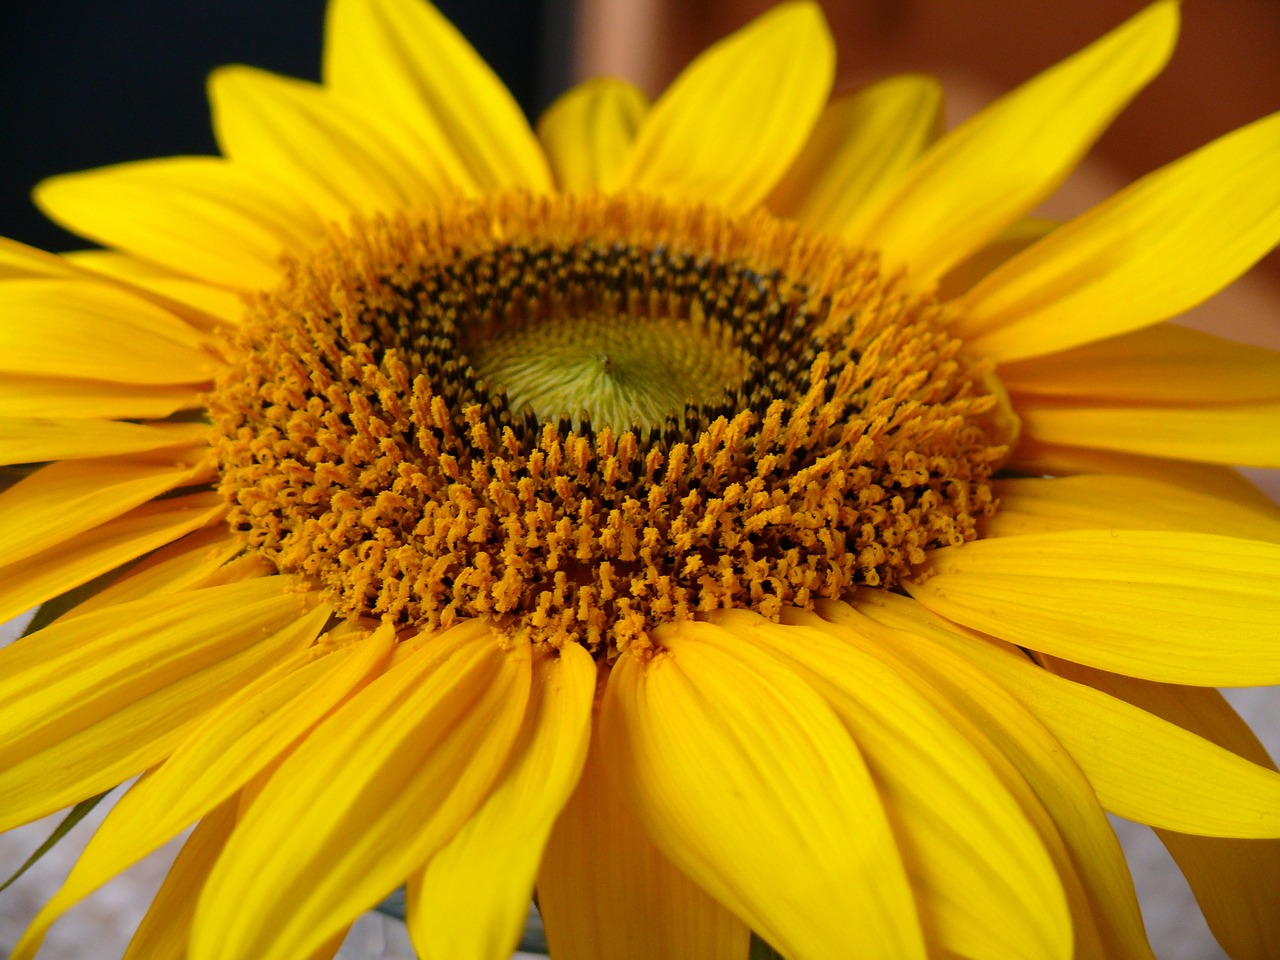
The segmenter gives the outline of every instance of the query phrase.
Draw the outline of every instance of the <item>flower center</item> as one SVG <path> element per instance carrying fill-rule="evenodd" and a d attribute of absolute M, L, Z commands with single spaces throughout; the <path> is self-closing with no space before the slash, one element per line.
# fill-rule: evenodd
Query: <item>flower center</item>
<path fill-rule="evenodd" d="M 595 311 L 588 313 L 469 331 L 461 345 L 479 379 L 504 389 L 511 410 L 529 410 L 538 421 L 567 418 L 576 429 L 610 427 L 615 433 L 661 425 L 674 416 L 683 426 L 685 405 L 700 407 L 715 403 L 740 382 L 748 361 L 727 332 L 702 322 Z"/>
<path fill-rule="evenodd" d="M 361 222 L 306 260 L 293 263 L 282 286 L 257 298 L 210 404 L 230 520 L 252 550 L 326 589 L 346 615 L 383 617 L 407 628 L 434 629 L 477 615 L 549 643 L 582 642 L 603 658 L 641 642 L 657 624 L 725 607 L 750 607 L 767 616 L 866 584 L 889 588 L 922 564 L 929 548 L 973 539 L 976 517 L 993 510 L 989 481 L 1014 437 L 984 368 L 966 359 L 934 300 L 906 295 L 879 273 L 874 256 L 808 235 L 763 213 L 741 219 L 638 197 L 538 198 L 509 194 L 387 221 Z"/>

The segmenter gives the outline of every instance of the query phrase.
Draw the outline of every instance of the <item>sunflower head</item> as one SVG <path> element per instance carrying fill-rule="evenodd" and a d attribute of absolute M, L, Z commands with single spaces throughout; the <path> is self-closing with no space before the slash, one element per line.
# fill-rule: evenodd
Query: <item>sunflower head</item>
<path fill-rule="evenodd" d="M 1280 774 L 1213 686 L 1280 682 L 1280 513 L 1224 463 L 1280 466 L 1278 355 L 1162 322 L 1224 287 L 1280 239 L 1280 116 L 1256 122 L 1147 177 L 1065 225 L 1029 220 L 1113 116 L 1165 63 L 1177 30 L 1177 4 L 1164 0 L 945 134 L 934 81 L 901 76 L 831 99 L 835 48 L 816 3 L 784 3 L 704 53 L 654 102 L 619 80 L 573 88 L 533 127 L 463 38 L 422 0 L 332 0 L 323 85 L 229 67 L 210 82 L 221 156 L 148 161 L 51 179 L 37 195 L 54 217 L 109 249 L 59 258 L 0 241 L 0 453 L 35 468 L 0 496 L 0 607 L 15 613 L 70 591 L 86 598 L 0 653 L 0 830 L 33 820 L 137 777 L 12 954 L 30 960 L 50 922 L 108 878 L 198 821 L 126 958 L 269 960 L 332 956 L 349 922 L 404 884 L 409 930 L 423 957 L 506 960 L 536 889 L 556 960 L 646 957 L 746 960 L 763 939 L 791 960 L 863 957 L 1153 958 L 1107 811 L 1161 829 L 1233 957 L 1266 957 L 1280 939 Z"/>
<path fill-rule="evenodd" d="M 282 286 L 257 297 L 210 406 L 217 422 L 215 442 L 231 524 L 279 569 L 321 584 L 346 615 L 385 617 L 398 625 L 433 630 L 479 615 L 553 645 L 575 640 L 608 657 L 648 638 L 656 625 L 723 608 L 747 607 L 776 620 L 782 608 L 841 596 L 857 584 L 891 587 L 925 562 L 927 549 L 967 542 L 994 502 L 989 481 L 1015 439 L 983 366 L 967 356 L 934 297 L 906 293 L 871 255 L 759 213 L 743 217 L 636 195 L 535 197 L 516 193 L 355 224 L 311 256 L 294 261 Z"/>

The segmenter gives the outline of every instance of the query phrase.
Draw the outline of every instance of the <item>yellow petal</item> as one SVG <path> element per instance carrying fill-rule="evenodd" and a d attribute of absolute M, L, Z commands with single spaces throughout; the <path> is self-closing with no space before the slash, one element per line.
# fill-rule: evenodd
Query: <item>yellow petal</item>
<path fill-rule="evenodd" d="M 77 271 L 62 257 L 4 237 L 0 237 L 0 279 L 33 278 L 61 278 L 76 275 Z"/>
<path fill-rule="evenodd" d="M 716 204 L 734 211 L 748 210 L 765 199 L 802 147 L 827 100 L 834 74 L 835 46 L 816 2 L 784 2 L 702 53 L 677 78 L 656 103 L 642 125 L 620 177 L 620 183 L 679 201 Z"/>
<path fill-rule="evenodd" d="M 122 960 L 186 960 L 191 924 L 199 894 L 207 876 L 235 825 L 237 803 L 232 799 L 202 820 L 184 844 L 131 941 Z"/>
<path fill-rule="evenodd" d="M 511 94 L 462 36 L 431 4 L 415 0 L 334 0 L 328 8 L 323 69 L 325 81 L 337 93 L 395 118 L 402 127 L 409 154 L 424 147 L 456 184 L 488 190 L 521 186 L 538 192 L 551 189 L 550 172 L 535 136 Z"/>
<path fill-rule="evenodd" d="M 937 295 L 940 300 L 947 301 L 960 297 L 996 268 L 1033 244 L 1039 241 L 1059 225 L 1056 221 L 1035 217 L 1027 217 L 1017 221 L 962 262 L 951 268 L 939 281 Z"/>
<path fill-rule="evenodd" d="M 1231 341 L 1175 324 L 1163 324 L 1054 354 L 1001 365 L 999 378 L 1012 393 L 1037 396 L 1179 404 L 1200 403 L 1222 403 L 1280 399 L 1280 352 Z"/>
<path fill-rule="evenodd" d="M 1250 762 L 1178 726 L 1094 688 L 1062 679 L 1035 665 L 1015 648 L 999 647 L 923 614 L 918 605 L 883 592 L 859 591 L 855 602 L 859 609 L 879 621 L 905 629 L 924 641 L 943 645 L 971 661 L 1017 697 L 1064 746 L 1085 773 L 1107 810 L 1130 819 L 1187 833 L 1240 838 L 1280 837 L 1280 774 Z"/>
<path fill-rule="evenodd" d="M 749 929 L 670 862 L 652 843 L 606 771 L 602 754 L 605 748 L 596 728 L 583 774 L 551 833 L 537 881 L 538 897 L 550 947 L 559 960 L 738 960 L 747 957 Z"/>
<path fill-rule="evenodd" d="M 273 287 L 281 277 L 279 260 L 282 252 L 305 250 L 323 235 L 323 225 L 286 185 L 273 178 L 214 157 L 176 157 L 136 162 L 50 178 L 37 187 L 33 196 L 42 210 L 55 221 L 82 236 L 161 264 L 179 273 L 233 288 L 252 289 Z"/>
<path fill-rule="evenodd" d="M 987 243 L 1054 191 L 1120 109 L 1162 68 L 1171 53 L 1178 29 L 1178 5 L 1166 0 L 1156 3 L 1098 41 L 1018 88 L 943 137 L 883 198 L 846 229 L 846 235 L 879 249 L 891 268 L 908 264 L 910 281 L 923 288 Z"/>
<path fill-rule="evenodd" d="M 200 329 L 214 329 L 223 324 L 238 324 L 243 317 L 244 305 L 241 293 L 194 279 L 131 255 L 112 250 L 85 250 L 64 255 L 79 267 L 128 283 L 132 287 L 154 292 L 165 298 L 195 309 L 203 317 L 203 322 L 190 318 Z"/>
<path fill-rule="evenodd" d="M 864 755 L 893 824 L 912 883 L 930 949 L 951 955 L 1068 960 L 1071 955 L 1071 923 L 1062 887 L 1050 858 L 1023 809 L 979 751 L 930 703 L 918 677 L 904 675 L 855 645 L 829 624 L 775 626 L 757 615 L 736 611 L 714 617 L 741 644 L 752 644 L 777 656 L 822 694 L 836 711 Z"/>
<path fill-rule="evenodd" d="M 1001 503 L 997 514 L 985 522 L 985 536 L 998 537 L 1083 529 L 1108 530 L 1182 530 L 1280 543 L 1280 510 L 1270 503 L 1257 504 L 1211 494 L 1174 483 L 1149 478 L 1100 474 L 1055 478 L 1028 478 L 997 480 L 993 488 Z"/>
<path fill-rule="evenodd" d="M 117 517 L 192 478 L 192 468 L 165 458 L 148 459 L 128 457 L 117 457 L 54 463 L 42 468 L 0 494 L 0 543 L 4 543 L 4 561 L 9 565 L 28 558 Z"/>
<path fill-rule="evenodd" d="M 437 205 L 453 193 L 447 174 L 431 164 L 431 154 L 420 154 L 412 162 L 371 118 L 318 85 L 243 66 L 216 69 L 208 81 L 215 129 L 222 152 L 238 165 L 286 180 L 324 220 L 336 219 L 344 225 L 352 213 L 388 213 L 428 203 Z"/>
<path fill-rule="evenodd" d="M 1022 437 L 1008 466 L 1011 471 L 1024 474 L 1058 476 L 1099 473 L 1140 477 L 1178 485 L 1224 499 L 1235 500 L 1256 510 L 1267 512 L 1275 508 L 1274 503 L 1247 479 L 1234 469 L 1217 465 L 1147 456 L 1133 453 L 1057 445 L 1043 442 L 1030 437 Z"/>
<path fill-rule="evenodd" d="M 219 368 L 215 358 L 201 350 L 195 331 L 171 314 L 108 284 L 32 279 L 0 282 L 0 372 L 83 378 L 140 384 L 197 384 L 211 380 Z"/>
<path fill-rule="evenodd" d="M 649 103 L 643 92 L 625 80 L 613 78 L 597 78 L 576 86 L 558 98 L 539 119 L 537 133 L 546 152 L 557 186 L 564 192 L 587 192 L 593 189 L 610 190 L 614 188 L 640 125 L 649 108 Z"/>
<path fill-rule="evenodd" d="M 893 665 L 906 664 L 930 681 L 917 687 L 945 712 L 969 717 L 969 737 L 999 772 L 1002 758 L 1011 763 L 1033 793 L 1014 792 L 1030 816 L 1040 804 L 1051 820 L 1046 826 L 1031 818 L 1041 832 L 1072 905 L 1077 957 L 1110 956 L 1152 960 L 1132 882 L 1118 841 L 1084 774 L 1049 731 L 1016 699 L 968 659 L 940 645 L 920 641 L 913 633 L 879 624 L 843 602 L 819 603 L 820 616 L 846 630 L 841 637 Z M 796 621 L 807 623 L 818 618 L 805 614 Z M 1005 783 L 1015 790 L 1018 780 L 1004 777 Z"/>
<path fill-rule="evenodd" d="M 428 861 L 424 869 L 411 877 L 407 889 L 407 918 L 414 945 L 423 960 L 507 960 L 520 938 L 543 848 L 556 819 L 577 782 L 587 751 L 596 681 L 595 663 L 583 647 L 570 643 L 556 656 L 540 656 L 535 660 L 532 691 L 523 729 L 512 750 L 511 765 L 486 801 L 449 842 Z"/>
<path fill-rule="evenodd" d="M 962 300 L 960 330 L 976 351 L 1006 361 L 1049 353 L 1148 326 L 1189 309 L 1231 283 L 1280 241 L 1280 178 L 1274 176 L 1275 158 L 1280 151 L 1280 118 L 1280 113 L 1242 128 L 1153 173 L 1070 222 L 987 277 Z"/>
<path fill-rule="evenodd" d="M 656 845 L 671 861 L 785 955 L 798 959 L 846 956 L 855 943 L 870 956 L 924 957 L 919 923 L 896 842 L 874 784 L 857 749 L 838 717 L 815 689 L 782 662 L 710 623 L 689 622 L 661 627 L 655 637 L 665 650 L 647 661 L 625 653 L 613 668 L 603 706 L 601 740 L 611 774 Z"/>
<path fill-rule="evenodd" d="M 82 459 L 149 452 L 174 447 L 188 447 L 207 438 L 209 427 L 206 423 L 134 424 L 102 420 L 31 416 L 25 417 L 0 417 L 0 464 L 34 463 L 55 460 Z"/>
<path fill-rule="evenodd" d="M 65 619 L 111 606 L 165 593 L 171 593 L 213 585 L 209 580 L 230 561 L 242 553 L 243 545 L 225 524 L 218 524 L 204 530 L 198 531 L 156 551 L 115 580 L 73 608 L 60 619 Z M 235 579 L 251 579 L 245 575 Z"/>
<path fill-rule="evenodd" d="M 1280 646 L 1275 641 L 1280 623 L 1274 588 L 1280 577 L 1280 545 L 1197 533 L 1146 531 L 1082 530 L 985 540 L 933 552 L 929 565 L 937 573 L 920 582 L 904 584 L 910 594 L 930 609 L 958 623 L 1029 648 L 1112 671 L 1161 681 L 1199 685 L 1256 685 L 1280 682 Z"/>
<path fill-rule="evenodd" d="M 914 75 L 894 76 L 831 102 L 820 117 L 803 149 L 768 199 L 767 206 L 780 215 L 793 219 L 818 232 L 841 235 L 848 224 L 855 222 L 859 212 L 895 182 L 937 137 L 941 128 L 942 88 L 934 78 Z"/>
<path fill-rule="evenodd" d="M 9 960 L 30 960 L 52 923 L 75 903 L 212 811 L 307 731 L 387 658 L 394 636 L 388 628 L 372 637 L 321 656 L 323 648 L 304 650 L 215 709 L 160 767 L 143 776 L 118 802 L 84 850 L 61 889 L 42 908 L 14 948 Z"/>
<path fill-rule="evenodd" d="M 177 539 L 218 519 L 225 510 L 225 503 L 219 495 L 209 492 L 165 499 L 144 505 L 71 540 L 54 545 L 16 563 L 0 565 L 0 622 L 5 622 L 23 612 Z"/>
<path fill-rule="evenodd" d="M 330 609 L 288 589 L 292 581 L 279 577 L 139 601 L 53 624 L 0 651 L 0 803 L 0 830 L 31 820 L 120 783 L 168 755 L 192 723 L 284 655 L 313 641 Z"/>
<path fill-rule="evenodd" d="M 1233 960 L 1271 960 L 1280 941 L 1280 910 L 1276 909 L 1276 891 L 1280 889 L 1280 840 L 1236 840 L 1204 837 L 1164 830 L 1156 831 L 1187 879 L 1213 934 Z M 1094 686 L 1208 739 L 1257 764 L 1275 769 L 1275 764 L 1244 721 L 1216 689 L 1157 684 L 1098 671 L 1052 658 L 1047 666 L 1055 672 Z"/>
<path fill-rule="evenodd" d="M 316 729 L 282 764 L 250 806 L 210 876 L 198 906 L 191 946 L 192 960 L 253 957 L 259 960 L 286 960 L 307 954 L 380 900 L 453 836 L 483 801 L 505 765 L 522 720 L 530 689 L 530 650 L 524 642 L 507 648 L 488 623 L 477 619 L 440 634 L 357 693 Z"/>
<path fill-rule="evenodd" d="M 165 418 L 176 411 L 204 406 L 200 394 L 193 386 L 151 386 L 77 378 L 73 379 L 6 374 L 0 381 L 0 416 L 7 418 L 19 417 L 153 419 Z"/>
<path fill-rule="evenodd" d="M 1280 401 L 1189 407 L 1140 406 L 1078 406 L 1021 397 L 1017 409 L 1026 435 L 1051 445 L 1088 447 L 1211 463 L 1280 468 L 1280 433 L 1274 428 L 1280 421 Z"/>

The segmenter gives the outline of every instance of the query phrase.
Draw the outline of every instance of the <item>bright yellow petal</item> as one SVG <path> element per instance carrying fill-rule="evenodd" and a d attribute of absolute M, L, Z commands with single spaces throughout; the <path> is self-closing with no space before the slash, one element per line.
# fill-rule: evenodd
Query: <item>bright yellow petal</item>
<path fill-rule="evenodd" d="M 150 260 L 188 276 L 239 289 L 271 288 L 279 282 L 281 253 L 306 249 L 323 236 L 323 223 L 279 180 L 214 157 L 176 157 L 135 162 L 51 178 L 38 185 L 33 196 L 42 210 L 55 221 L 82 236 Z"/>
<path fill-rule="evenodd" d="M 248 809 L 209 878 L 198 905 L 191 946 L 192 960 L 253 957 L 257 960 L 291 960 L 314 949 L 390 892 L 456 833 L 481 804 L 504 767 L 522 720 L 530 689 L 530 649 L 525 643 L 507 644 L 488 623 L 476 619 L 446 631 L 370 683 L 334 712 L 286 759 Z"/>
<path fill-rule="evenodd" d="M 825 104 L 834 78 L 835 46 L 816 2 L 790 2 L 779 5 L 699 55 L 658 99 L 640 130 L 620 177 L 621 184 L 679 201 L 716 204 L 734 211 L 751 209 L 768 195 L 802 147 Z"/>
<path fill-rule="evenodd" d="M 1178 485 L 1222 499 L 1235 500 L 1258 511 L 1269 512 L 1275 508 L 1274 503 L 1238 471 L 1224 466 L 1148 456 L 1132 453 L 1049 444 L 1029 437 L 1022 437 L 1007 467 L 1013 472 L 1029 475 L 1065 476 L 1097 473 L 1140 477 Z"/>
<path fill-rule="evenodd" d="M 976 748 L 929 702 L 917 677 L 905 676 L 835 633 L 846 633 L 819 620 L 780 629 L 757 615 L 737 611 L 713 617 L 740 644 L 752 644 L 781 658 L 830 703 L 865 756 L 896 833 L 911 879 L 929 949 L 954 955 L 1068 960 L 1071 955 L 1071 922 L 1062 888 L 1050 857 L 1020 806 Z"/>
<path fill-rule="evenodd" d="M 537 134 L 546 152 L 557 186 L 564 192 L 587 192 L 593 189 L 610 190 L 616 186 L 623 165 L 642 121 L 649 109 L 649 102 L 643 92 L 625 80 L 613 78 L 597 78 L 576 86 L 558 98 L 542 115 L 537 126 Z"/>
<path fill-rule="evenodd" d="M 1081 406 L 1021 397 L 1017 407 L 1026 436 L 1054 445 L 1087 447 L 1211 463 L 1280 468 L 1280 401 L 1188 407 L 1122 405 L 1112 406 Z"/>
<path fill-rule="evenodd" d="M 1280 888 L 1280 840 L 1237 840 L 1203 837 L 1163 830 L 1156 831 L 1189 883 L 1213 935 L 1234 960 L 1274 960 L 1280 941 L 1280 911 L 1277 907 L 1277 892 Z M 1276 769 L 1275 764 L 1251 730 L 1216 689 L 1156 684 L 1094 670 L 1054 659 L 1048 665 L 1050 669 L 1110 693 L 1212 741 L 1257 764 Z"/>
<path fill-rule="evenodd" d="M 208 874 L 235 825 L 237 804 L 233 799 L 203 819 L 186 841 L 133 937 L 122 960 L 186 960 L 191 924 L 199 894 Z"/>
<path fill-rule="evenodd" d="M 199 392 L 191 386 L 151 386 L 77 378 L 73 379 L 6 374 L 0 381 L 0 416 L 7 418 L 19 417 L 153 419 L 164 418 L 179 410 L 201 407 L 203 403 Z"/>
<path fill-rule="evenodd" d="M 1006 361 L 1045 354 L 1148 326 L 1189 309 L 1231 283 L 1280 241 L 1280 180 L 1275 175 L 1275 158 L 1280 151 L 1280 117 L 1279 113 L 1234 132 L 1153 173 L 1065 225 L 991 274 L 961 301 L 961 331 L 975 351 Z"/>
<path fill-rule="evenodd" d="M 11 953 L 10 960 L 30 960 L 52 923 L 75 903 L 212 811 L 289 747 L 386 659 L 394 637 L 388 628 L 371 638 L 320 656 L 324 648 L 306 649 L 214 710 L 160 767 L 143 776 L 118 802 L 84 850 L 61 889 L 41 909 Z"/>
<path fill-rule="evenodd" d="M 198 384 L 212 379 L 219 367 L 214 357 L 200 349 L 202 341 L 191 328 L 171 314 L 108 284 L 32 279 L 0 282 L 0 372 L 83 378 L 139 384 Z"/>
<path fill-rule="evenodd" d="M 1201 685 L 1260 685 L 1280 682 L 1280 604 L 1276 604 L 1276 583 L 1280 581 L 1280 545 L 1190 532 L 1081 530 L 984 540 L 939 550 L 931 555 L 932 577 L 905 585 L 909 593 L 928 608 L 956 622 L 1025 647 L 1116 672 L 1168 682 Z"/>
<path fill-rule="evenodd" d="M 1059 353 L 1001 365 L 999 378 L 1012 393 L 1038 396 L 1173 404 L 1242 402 L 1280 399 L 1280 352 L 1231 341 L 1175 324 L 1163 324 Z"/>
<path fill-rule="evenodd" d="M 8 732 L 0 744 L 0 829 L 9 829 L 118 784 L 168 755 L 193 722 L 286 654 L 313 641 L 331 610 L 291 590 L 287 578 L 267 578 L 240 584 L 139 601 L 54 624 L 0 650 L 0 729 Z"/>
<path fill-rule="evenodd" d="M 596 667 L 583 647 L 570 643 L 556 655 L 535 658 L 532 691 L 522 733 L 512 749 L 511 766 L 485 802 L 450 841 L 428 861 L 424 870 L 412 876 L 407 888 L 407 920 L 414 945 L 423 960 L 506 960 L 518 944 L 546 839 L 579 778 L 586 757 L 596 685 Z"/>
<path fill-rule="evenodd" d="M 188 319 L 200 329 L 215 329 L 223 324 L 238 324 L 244 315 L 245 309 L 242 293 L 194 279 L 131 255 L 112 250 L 87 250 L 66 254 L 67 259 L 80 267 L 124 282 L 135 288 L 141 288 L 194 309 L 204 318 L 202 323 L 192 316 Z"/>
<path fill-rule="evenodd" d="M 71 540 L 54 545 L 16 563 L 0 565 L 0 622 L 5 622 L 23 612 L 177 539 L 218 519 L 225 510 L 225 502 L 216 493 L 198 493 L 148 503 Z"/>
<path fill-rule="evenodd" d="M 1280 510 L 1270 504 L 1257 505 L 1232 498 L 1218 497 L 1174 483 L 1148 478 L 1099 474 L 1056 478 L 1028 478 L 997 480 L 993 488 L 1001 503 L 998 513 L 985 522 L 985 535 L 995 537 L 1052 532 L 1058 530 L 1182 530 L 1280 543 Z"/>
<path fill-rule="evenodd" d="M 224 523 L 203 529 L 156 551 L 105 587 L 63 615 L 63 619 L 146 597 L 215 585 L 208 581 L 243 551 L 243 545 Z M 276 572 L 264 563 L 263 574 Z M 235 579 L 251 579 L 251 576 L 242 576 Z"/>
<path fill-rule="evenodd" d="M 886 196 L 846 229 L 846 235 L 881 251 L 890 268 L 908 265 L 910 282 L 925 287 L 987 243 L 1054 191 L 1117 113 L 1162 68 L 1171 53 L 1178 29 L 1178 5 L 1165 0 L 1158 2 L 1090 46 L 1013 91 L 943 137 Z"/>
<path fill-rule="evenodd" d="M 20 481 L 0 495 L 0 543 L 4 543 L 4 561 L 9 565 L 28 558 L 124 514 L 151 499 L 193 478 L 195 470 L 168 458 L 151 459 L 118 457 L 50 464 Z"/>
<path fill-rule="evenodd" d="M 603 746 L 597 726 L 583 773 L 552 831 L 537 879 L 538 898 L 550 948 L 559 960 L 741 960 L 747 957 L 749 932 L 746 926 L 672 864 L 653 844 L 605 770 Z"/>
<path fill-rule="evenodd" d="M 325 81 L 339 94 L 392 117 L 405 129 L 406 145 L 424 147 L 459 186 L 490 190 L 516 186 L 542 192 L 551 189 L 551 176 L 537 140 L 511 94 L 460 33 L 430 4 L 418 0 L 334 0 L 328 7 L 323 70 Z"/>
<path fill-rule="evenodd" d="M 63 278 L 76 275 L 77 271 L 62 257 L 21 243 L 4 237 L 0 237 L 0 279 Z"/>
<path fill-rule="evenodd" d="M 938 644 L 920 642 L 914 634 L 875 622 L 843 602 L 826 602 L 818 606 L 822 617 L 846 629 L 843 638 L 891 664 L 908 664 L 930 681 L 920 687 L 944 713 L 947 705 L 970 720 L 970 740 L 980 747 L 998 772 L 1001 759 L 1011 762 L 1034 794 L 1016 794 L 1030 815 L 1040 803 L 1052 822 L 1038 825 L 1072 904 L 1077 957 L 1110 956 L 1153 960 L 1132 882 L 1119 843 L 1086 777 L 1062 746 L 1029 711 L 970 660 Z M 797 622 L 812 622 L 816 617 L 797 614 Z"/>
<path fill-rule="evenodd" d="M 655 637 L 665 650 L 646 662 L 625 653 L 613 668 L 604 701 L 601 740 L 610 771 L 655 844 L 677 866 L 787 956 L 797 959 L 846 956 L 855 942 L 869 955 L 923 958 L 924 944 L 898 847 L 870 774 L 838 716 L 813 687 L 774 657 L 738 640 L 734 633 L 708 623 L 691 622 L 660 627 Z"/>
<path fill-rule="evenodd" d="M 997 267 L 1042 239 L 1059 225 L 1056 221 L 1035 217 L 1027 217 L 1017 221 L 966 259 L 952 268 L 940 279 L 937 294 L 939 300 L 946 301 L 959 297 L 974 286 Z"/>
<path fill-rule="evenodd" d="M 126 454 L 141 454 L 168 448 L 186 448 L 205 439 L 210 431 L 205 423 L 143 424 L 120 423 L 115 421 L 43 416 L 29 417 L 0 417 L 0 464 L 36 463 L 57 460 L 87 459 Z"/>
<path fill-rule="evenodd" d="M 902 75 L 883 80 L 853 94 L 837 98 L 827 106 L 795 161 L 769 197 L 766 205 L 779 215 L 797 220 L 814 231 L 840 235 L 865 207 L 893 184 L 936 138 L 941 129 L 942 87 L 932 76 Z"/>
<path fill-rule="evenodd" d="M 430 164 L 430 153 L 408 159 L 374 121 L 321 86 L 241 65 L 217 69 L 208 80 L 214 126 L 222 152 L 238 165 L 286 180 L 324 220 L 336 219 L 344 226 L 352 213 L 388 213 L 429 203 L 436 206 L 454 193 L 446 174 Z"/>
<path fill-rule="evenodd" d="M 881 591 L 859 591 L 855 603 L 866 615 L 916 635 L 921 641 L 941 644 L 968 659 L 1017 697 L 1064 746 L 1085 773 L 1107 810 L 1130 819 L 1183 832 L 1238 838 L 1280 837 L 1280 776 L 1178 726 L 1093 688 L 1058 677 L 1035 665 L 1015 648 L 997 646 L 922 614 L 919 605 Z"/>

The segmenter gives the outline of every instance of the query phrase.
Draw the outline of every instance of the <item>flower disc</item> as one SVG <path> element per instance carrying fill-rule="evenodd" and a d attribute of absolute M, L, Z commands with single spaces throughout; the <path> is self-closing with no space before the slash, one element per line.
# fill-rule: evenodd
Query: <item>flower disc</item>
<path fill-rule="evenodd" d="M 993 509 L 989 482 L 1017 430 L 988 372 L 965 357 L 935 301 L 902 293 L 870 254 L 808 235 L 763 213 L 743 218 L 636 197 L 540 198 L 512 193 L 389 221 L 363 222 L 290 270 L 281 287 L 258 297 L 233 351 L 237 360 L 210 402 L 233 527 L 283 572 L 302 574 L 327 589 L 344 613 L 434 629 L 479 614 L 553 644 L 577 640 L 604 657 L 644 639 L 660 623 L 726 607 L 746 607 L 775 618 L 783 605 L 843 596 L 857 583 L 890 587 L 924 559 L 926 550 L 975 538 L 975 518 Z"/>

